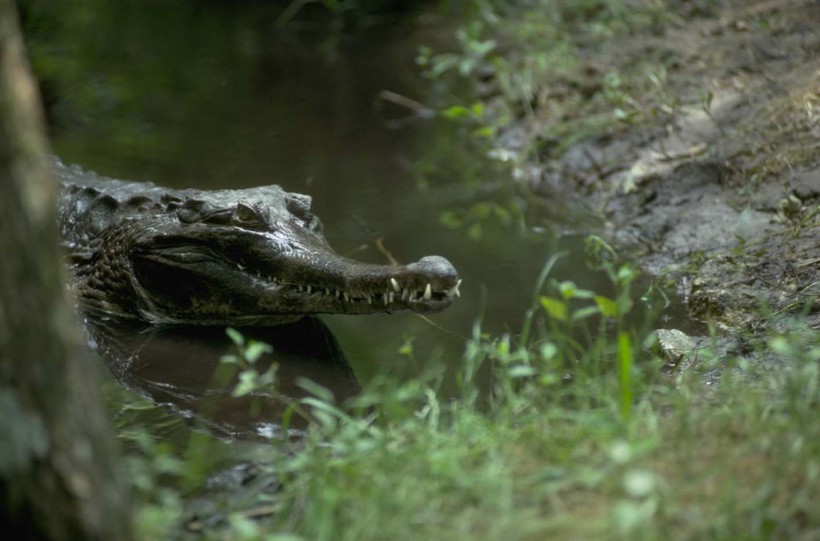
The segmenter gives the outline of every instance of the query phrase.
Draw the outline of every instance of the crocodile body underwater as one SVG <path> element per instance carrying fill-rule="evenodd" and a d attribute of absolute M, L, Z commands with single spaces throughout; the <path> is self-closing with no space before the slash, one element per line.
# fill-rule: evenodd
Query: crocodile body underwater
<path fill-rule="evenodd" d="M 459 294 L 460 279 L 454 267 L 442 256 L 429 256 L 407 265 L 375 265 L 356 261 L 336 253 L 323 236 L 321 221 L 310 211 L 311 197 L 286 191 L 275 185 L 238 190 L 167 189 L 150 183 L 115 180 L 55 160 L 54 168 L 61 185 L 59 216 L 64 248 L 68 253 L 75 290 L 85 310 L 159 324 L 264 325 L 288 323 L 310 314 L 382 314 L 406 311 L 429 313 L 447 309 Z"/>

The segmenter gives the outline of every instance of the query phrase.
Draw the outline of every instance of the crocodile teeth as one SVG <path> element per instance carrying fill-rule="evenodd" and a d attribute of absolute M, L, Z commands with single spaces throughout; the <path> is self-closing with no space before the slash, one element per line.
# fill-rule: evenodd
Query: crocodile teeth
<path fill-rule="evenodd" d="M 404 301 L 409 295 L 409 293 L 407 289 L 406 288 L 402 290 L 402 294 L 401 299 Z"/>
<path fill-rule="evenodd" d="M 312 291 L 312 287 L 313 286 L 310 285 L 306 286 L 306 289 L 307 293 L 311 293 Z"/>
<path fill-rule="evenodd" d="M 382 296 L 384 305 L 386 306 L 387 305 L 389 301 L 388 299 L 388 295 L 389 294 L 385 293 Z"/>
<path fill-rule="evenodd" d="M 455 286 L 454 286 L 446 292 L 448 296 L 453 296 L 460 297 L 460 294 L 459 287 L 463 280 L 459 279 Z"/>
<path fill-rule="evenodd" d="M 329 288 L 325 288 L 325 295 L 329 296 L 331 293 L 330 289 Z"/>
<path fill-rule="evenodd" d="M 366 297 L 368 304 L 372 304 L 372 299 L 371 295 L 366 295 Z"/>
<path fill-rule="evenodd" d="M 390 303 L 394 302 L 394 298 L 395 294 L 394 292 L 389 292 L 388 294 L 388 298 Z"/>
<path fill-rule="evenodd" d="M 345 301 L 348 302 L 350 301 L 350 299 L 349 295 L 345 292 L 343 292 L 343 296 Z"/>
<path fill-rule="evenodd" d="M 424 300 L 430 300 L 432 296 L 432 290 L 431 285 L 432 284 L 428 283 L 425 289 L 424 294 L 423 296 Z"/>
<path fill-rule="evenodd" d="M 391 278 L 390 281 L 390 283 L 392 287 L 395 292 L 399 292 L 400 290 L 399 284 L 395 278 Z"/>

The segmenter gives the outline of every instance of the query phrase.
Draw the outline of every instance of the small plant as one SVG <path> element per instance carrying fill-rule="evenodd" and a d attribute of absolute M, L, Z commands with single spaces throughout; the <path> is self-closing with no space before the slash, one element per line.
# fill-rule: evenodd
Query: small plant
<path fill-rule="evenodd" d="M 435 54 L 432 49 L 424 46 L 420 47 L 415 61 L 423 70 L 425 76 L 432 79 L 436 79 L 451 71 L 455 71 L 460 77 L 465 78 L 473 76 L 484 65 L 488 63 L 490 54 L 497 48 L 496 40 L 482 40 L 483 25 L 477 21 L 456 30 L 456 38 L 460 48 L 460 52 L 452 53 L 443 53 Z"/>
<path fill-rule="evenodd" d="M 820 213 L 820 205 L 810 207 L 803 204 L 802 200 L 793 194 L 786 192 L 778 204 L 777 217 L 778 221 L 789 226 L 793 235 L 796 236 L 805 228 L 812 224 Z"/>
<path fill-rule="evenodd" d="M 233 397 L 245 396 L 260 390 L 274 386 L 276 378 L 277 364 L 273 363 L 267 368 L 261 371 L 257 368 L 257 363 L 263 354 L 273 352 L 272 346 L 253 340 L 247 340 L 235 329 L 227 327 L 226 332 L 234 345 L 237 352 L 225 355 L 221 359 L 221 364 L 236 366 L 238 370 L 238 381 L 232 392 Z"/>
<path fill-rule="evenodd" d="M 136 519 L 137 529 L 143 539 L 154 539 L 165 538 L 179 520 L 183 510 L 184 503 L 180 489 L 181 481 L 191 477 L 189 467 L 170 444 L 156 439 L 142 426 L 120 435 L 120 439 L 126 441 L 133 450 L 125 459 L 125 467 L 135 498 L 139 503 Z"/>
<path fill-rule="evenodd" d="M 497 128 L 491 122 L 487 114 L 485 102 L 477 101 L 468 107 L 461 105 L 453 105 L 446 108 L 441 112 L 442 117 L 472 128 L 471 135 L 478 138 L 487 138 L 492 137 L 495 133 Z"/>
<path fill-rule="evenodd" d="M 673 117 L 678 113 L 680 106 L 680 99 L 678 95 L 670 93 L 668 78 L 668 71 L 664 65 L 660 65 L 649 70 L 647 76 L 652 86 L 652 92 L 656 97 L 654 101 L 658 104 L 652 107 L 653 114 L 657 116 L 665 115 L 669 117 Z"/>
<path fill-rule="evenodd" d="M 614 107 L 613 114 L 617 120 L 626 124 L 632 124 L 637 118 L 641 106 L 624 88 L 620 74 L 616 72 L 610 72 L 604 77 L 603 84 L 603 94 L 606 100 Z"/>

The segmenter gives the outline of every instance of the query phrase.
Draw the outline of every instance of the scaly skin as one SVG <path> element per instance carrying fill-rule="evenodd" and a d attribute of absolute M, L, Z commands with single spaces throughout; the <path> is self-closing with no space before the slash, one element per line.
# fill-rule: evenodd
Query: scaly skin
<path fill-rule="evenodd" d="M 60 221 L 65 246 L 70 255 L 76 290 L 83 306 L 89 310 L 156 323 L 263 325 L 286 323 L 312 313 L 377 314 L 409 310 L 423 313 L 440 311 L 450 306 L 458 293 L 460 281 L 454 267 L 443 257 L 429 256 L 409 265 L 372 265 L 337 255 L 324 238 L 320 221 L 310 211 L 310 196 L 286 192 L 278 186 L 212 191 L 167 189 L 148 183 L 134 183 L 103 178 L 74 166 L 68 167 L 58 162 L 54 165 L 61 181 Z"/>

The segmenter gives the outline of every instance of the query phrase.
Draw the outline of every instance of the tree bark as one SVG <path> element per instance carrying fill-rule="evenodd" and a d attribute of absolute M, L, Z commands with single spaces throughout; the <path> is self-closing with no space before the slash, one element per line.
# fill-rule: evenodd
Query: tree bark
<path fill-rule="evenodd" d="M 64 286 L 56 220 L 57 184 L 51 179 L 40 99 L 25 56 L 15 5 L 12 0 L 0 0 L 0 520 L 5 535 L 13 535 L 15 539 L 84 540 L 117 541 L 131 539 L 130 501 L 116 462 L 115 446 L 99 393 L 99 371 L 87 354 Z"/>

